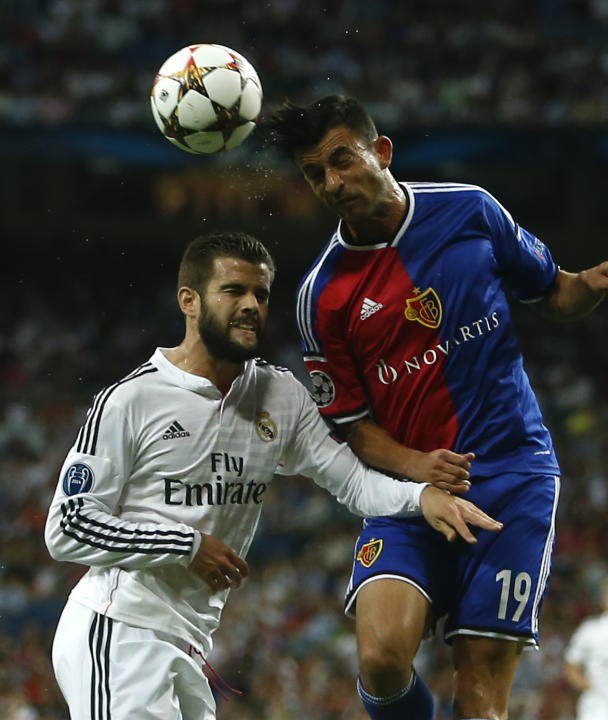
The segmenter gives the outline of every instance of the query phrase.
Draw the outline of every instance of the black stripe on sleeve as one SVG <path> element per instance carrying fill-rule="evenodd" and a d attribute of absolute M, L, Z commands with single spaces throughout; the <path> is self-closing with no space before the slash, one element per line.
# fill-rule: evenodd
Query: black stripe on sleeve
<path fill-rule="evenodd" d="M 60 524 L 63 534 L 77 541 L 103 550 L 122 553 L 149 554 L 166 554 L 189 555 L 194 539 L 194 534 L 170 530 L 142 530 L 138 528 L 128 529 L 113 526 L 88 517 L 80 512 L 83 504 L 82 498 L 77 498 L 78 509 L 73 500 L 68 501 L 69 505 L 69 511 L 66 503 L 62 503 L 61 508 L 63 517 Z M 107 532 L 98 532 L 89 526 L 97 527 Z M 141 547 L 142 544 L 157 547 Z"/>
<path fill-rule="evenodd" d="M 99 432 L 99 429 L 104 409 L 108 399 L 115 390 L 120 386 L 125 383 L 147 374 L 158 372 L 158 369 L 149 363 L 145 363 L 129 375 L 112 385 L 106 388 L 96 395 L 91 409 L 83 426 L 78 434 L 77 447 L 78 452 L 94 455 Z"/>

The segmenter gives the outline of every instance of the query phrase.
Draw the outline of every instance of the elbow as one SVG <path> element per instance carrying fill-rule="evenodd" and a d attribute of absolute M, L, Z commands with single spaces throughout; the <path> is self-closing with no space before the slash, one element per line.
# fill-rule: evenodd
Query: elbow
<path fill-rule="evenodd" d="M 562 323 L 568 323 L 582 318 L 594 310 L 606 295 L 606 289 L 598 288 L 590 277 L 595 269 L 591 268 L 577 273 L 572 273 L 561 270 L 557 273 L 553 287 L 549 294 L 543 299 L 541 307 L 547 317 L 555 322 Z"/>
<path fill-rule="evenodd" d="M 343 500 L 342 503 L 352 515 L 364 518 L 379 516 L 377 505 L 367 493 L 362 491 Z"/>
<path fill-rule="evenodd" d="M 359 420 L 340 428 L 339 433 L 359 459 L 367 464 L 372 465 L 375 458 L 370 454 L 370 445 L 368 432 L 369 424 L 366 420 Z"/>
<path fill-rule="evenodd" d="M 57 545 L 54 540 L 50 535 L 45 532 L 45 543 L 49 556 L 54 560 L 58 561 L 62 560 L 61 554 Z"/>
<path fill-rule="evenodd" d="M 49 516 L 45 527 L 44 538 L 46 547 L 49 554 L 52 559 L 58 561 L 64 561 L 70 559 L 65 557 L 65 548 L 61 540 L 62 533 L 60 528 L 55 525 Z"/>

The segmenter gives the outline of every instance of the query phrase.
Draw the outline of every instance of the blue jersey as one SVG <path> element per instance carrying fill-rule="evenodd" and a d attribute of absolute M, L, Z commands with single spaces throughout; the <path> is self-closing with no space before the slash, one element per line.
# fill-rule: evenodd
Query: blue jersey
<path fill-rule="evenodd" d="M 477 186 L 442 183 L 402 183 L 408 199 L 408 212 L 392 241 L 363 247 L 350 244 L 341 223 L 298 289 L 298 322 L 316 399 L 322 413 L 339 424 L 370 416 L 402 444 L 424 451 L 444 447 L 459 452 L 475 452 L 472 475 L 492 476 L 504 471 L 558 474 L 559 470 L 551 439 L 524 368 L 510 313 L 509 298 L 533 302 L 549 292 L 558 269 L 547 247 L 536 237 L 516 224 L 508 212 L 488 193 Z"/>

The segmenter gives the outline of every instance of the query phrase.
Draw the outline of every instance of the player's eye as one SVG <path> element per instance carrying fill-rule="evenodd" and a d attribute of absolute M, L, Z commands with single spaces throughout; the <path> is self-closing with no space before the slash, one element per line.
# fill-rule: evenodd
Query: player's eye
<path fill-rule="evenodd" d="M 338 157 L 334 162 L 334 166 L 339 169 L 345 169 L 351 164 L 352 160 L 352 156 L 349 154 L 345 154 Z"/>
<path fill-rule="evenodd" d="M 313 184 L 317 184 L 323 180 L 324 174 L 321 170 L 308 170 L 305 174 L 309 182 Z"/>

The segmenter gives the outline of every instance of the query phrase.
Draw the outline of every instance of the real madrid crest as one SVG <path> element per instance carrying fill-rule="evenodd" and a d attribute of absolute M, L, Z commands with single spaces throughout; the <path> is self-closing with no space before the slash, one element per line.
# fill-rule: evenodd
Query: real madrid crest
<path fill-rule="evenodd" d="M 270 414 L 263 410 L 258 412 L 255 425 L 258 436 L 265 442 L 270 442 L 275 440 L 277 436 L 277 427 L 274 421 L 270 418 Z"/>

